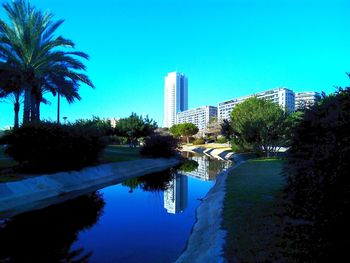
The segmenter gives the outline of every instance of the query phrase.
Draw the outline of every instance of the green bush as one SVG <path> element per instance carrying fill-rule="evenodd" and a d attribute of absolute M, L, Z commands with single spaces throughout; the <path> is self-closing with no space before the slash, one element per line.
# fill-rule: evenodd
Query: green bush
<path fill-rule="evenodd" d="M 211 141 L 215 141 L 216 139 L 216 137 L 214 136 L 208 136 L 207 140 Z"/>
<path fill-rule="evenodd" d="M 99 155 L 105 146 L 106 142 L 101 135 L 100 131 L 92 127 L 86 127 L 72 124 L 68 125 L 62 125 L 54 123 L 43 122 L 39 123 L 25 125 L 17 129 L 11 131 L 1 139 L 2 143 L 7 145 L 6 149 L 6 153 L 19 163 L 22 170 L 26 172 L 51 172 L 74 169 L 79 169 L 85 166 L 90 165 L 98 161 Z"/>
<path fill-rule="evenodd" d="M 193 145 L 200 145 L 205 144 L 205 142 L 204 138 L 198 138 L 193 141 Z"/>
<path fill-rule="evenodd" d="M 126 145 L 128 143 L 128 139 L 129 138 L 120 136 L 112 135 L 114 136 L 109 136 L 108 138 L 108 142 L 109 144 L 120 145 Z"/>
<path fill-rule="evenodd" d="M 177 155 L 177 151 L 176 150 L 179 144 L 179 140 L 169 135 L 163 135 L 155 134 L 151 136 L 146 138 L 145 137 L 144 143 L 140 150 L 140 154 L 146 156 L 156 158 L 163 157 L 168 158 Z"/>
<path fill-rule="evenodd" d="M 193 143 L 193 141 L 196 139 L 193 137 L 187 137 L 189 138 L 185 137 L 180 137 L 179 139 L 182 144 Z"/>
<path fill-rule="evenodd" d="M 226 143 L 227 141 L 228 140 L 224 137 L 218 137 L 218 140 L 217 138 L 216 143 Z"/>
<path fill-rule="evenodd" d="M 254 146 L 244 141 L 239 139 L 240 138 L 233 138 L 231 141 L 231 148 L 233 152 L 237 153 L 254 152 L 255 150 Z"/>
<path fill-rule="evenodd" d="M 350 179 L 349 175 L 350 165 L 350 87 L 325 98 L 317 105 L 305 111 L 304 118 L 295 129 L 290 150 L 288 152 L 288 164 L 285 170 L 289 184 L 285 190 L 286 198 L 287 215 L 292 218 L 301 219 L 311 223 L 309 229 L 312 234 L 308 234 L 309 239 L 299 243 L 302 251 L 306 251 L 312 262 L 336 262 L 335 258 L 348 255 L 348 244 L 350 244 L 350 229 L 349 225 L 350 217 Z M 310 256 L 309 251 L 314 251 Z M 299 230 L 306 226 L 302 225 Z"/>

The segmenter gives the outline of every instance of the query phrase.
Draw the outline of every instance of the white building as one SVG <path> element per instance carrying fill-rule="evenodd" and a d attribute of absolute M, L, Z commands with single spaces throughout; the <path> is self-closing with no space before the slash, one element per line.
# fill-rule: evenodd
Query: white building
<path fill-rule="evenodd" d="M 198 127 L 199 131 L 204 131 L 206 130 L 210 120 L 213 117 L 217 117 L 217 107 L 211 106 L 205 106 L 197 108 L 188 110 L 177 113 L 176 124 L 185 123 L 192 123 L 196 125 Z"/>
<path fill-rule="evenodd" d="M 295 93 L 295 110 L 297 110 L 303 108 L 307 108 L 313 105 L 319 101 L 320 101 L 321 97 L 319 93 L 317 92 L 299 92 Z"/>
<path fill-rule="evenodd" d="M 243 102 L 247 99 L 253 97 L 261 98 L 269 100 L 278 104 L 284 109 L 290 112 L 295 111 L 295 95 L 293 91 L 286 88 L 278 88 L 270 90 L 242 97 L 223 102 L 219 103 L 218 110 L 218 119 L 222 120 L 225 119 L 230 119 L 230 115 L 234 107 L 238 104 Z"/>
<path fill-rule="evenodd" d="M 119 120 L 119 118 L 107 118 L 107 121 L 109 121 L 113 129 L 114 128 L 115 128 Z"/>
<path fill-rule="evenodd" d="M 168 188 L 164 191 L 164 207 L 167 211 L 168 213 L 175 214 L 182 212 L 187 208 L 188 198 L 188 180 L 187 176 L 180 174 L 176 174 L 173 179 L 169 182 Z"/>
<path fill-rule="evenodd" d="M 176 123 L 176 114 L 181 111 L 184 111 L 188 109 L 188 79 L 184 74 L 176 72 L 171 72 L 165 77 L 164 108 L 164 127 L 170 127 Z"/>

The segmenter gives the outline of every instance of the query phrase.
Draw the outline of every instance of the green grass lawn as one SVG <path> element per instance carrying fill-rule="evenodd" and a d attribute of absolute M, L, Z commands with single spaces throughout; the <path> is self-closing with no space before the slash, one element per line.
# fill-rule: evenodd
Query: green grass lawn
<path fill-rule="evenodd" d="M 281 261 L 281 255 L 279 250 L 281 226 L 281 219 L 276 214 L 278 211 L 278 204 L 285 181 L 282 175 L 283 161 L 276 159 L 258 159 L 248 161 L 232 171 L 228 178 L 227 185 L 227 190 L 224 207 L 223 220 L 223 228 L 228 231 L 228 235 L 225 250 L 226 259 L 230 262 L 266 262 Z"/>
<path fill-rule="evenodd" d="M 115 146 L 111 145 L 106 147 L 106 148 L 103 152 L 100 157 L 100 163 L 108 163 L 135 160 L 143 157 L 139 154 L 139 148 L 132 148 L 121 146 Z M 0 183 L 21 180 L 29 177 L 26 175 L 16 174 L 12 169 L 8 169 L 18 164 L 6 155 L 5 155 L 3 147 L 0 146 Z"/>
<path fill-rule="evenodd" d="M 100 158 L 102 163 L 107 163 L 125 161 L 129 161 L 138 159 L 142 158 L 142 157 L 139 152 L 139 148 L 133 148 L 122 146 L 110 145 L 106 147 Z"/>

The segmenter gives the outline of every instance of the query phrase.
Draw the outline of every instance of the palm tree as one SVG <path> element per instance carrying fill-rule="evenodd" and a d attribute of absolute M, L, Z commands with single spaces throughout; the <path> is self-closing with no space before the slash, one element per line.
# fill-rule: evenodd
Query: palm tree
<path fill-rule="evenodd" d="M 76 100 L 82 100 L 78 92 L 81 82 L 86 84 L 89 86 L 94 87 L 92 83 L 86 75 L 70 70 L 67 66 L 61 63 L 58 63 L 54 66 L 50 67 L 51 71 L 46 73 L 45 85 L 46 89 L 50 91 L 53 95 L 57 96 L 57 122 L 60 123 L 60 98 L 63 97 L 69 102 L 67 103 L 72 103 Z M 80 65 L 82 70 L 86 70 L 84 65 Z M 82 53 L 87 59 L 87 55 Z"/>
<path fill-rule="evenodd" d="M 11 66 L 16 68 L 21 73 L 22 79 L 21 87 L 24 91 L 24 99 L 23 122 L 24 124 L 37 119 L 37 112 L 41 102 L 42 95 L 40 95 L 43 90 L 48 90 L 52 93 L 62 94 L 70 101 L 72 101 L 69 94 L 76 94 L 72 97 L 78 98 L 77 94 L 80 81 L 93 87 L 93 85 L 86 75 L 79 73 L 86 70 L 85 65 L 78 58 L 88 59 L 88 55 L 82 52 L 70 51 L 65 51 L 68 49 L 74 49 L 74 43 L 70 40 L 64 38 L 60 36 L 54 37 L 55 32 L 65 20 L 53 21 L 53 15 L 47 12 L 43 13 L 31 6 L 29 1 L 21 0 L 17 0 L 13 2 L 2 4 L 9 18 L 9 24 L 0 19 L 0 59 L 11 62 Z"/>
<path fill-rule="evenodd" d="M 21 75 L 15 70 L 13 70 L 9 69 L 9 65 L 2 63 L 0 63 L 0 98 L 9 98 L 9 99 L 14 105 L 14 127 L 15 129 L 19 127 L 19 119 L 20 101 L 23 91 L 21 88 Z"/>

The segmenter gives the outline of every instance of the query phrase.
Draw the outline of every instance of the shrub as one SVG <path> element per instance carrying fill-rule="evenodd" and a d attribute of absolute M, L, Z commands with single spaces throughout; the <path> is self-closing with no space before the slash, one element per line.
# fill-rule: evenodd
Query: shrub
<path fill-rule="evenodd" d="M 123 137 L 114 135 L 113 136 L 109 136 L 108 138 L 108 142 L 109 144 L 120 145 L 126 145 L 128 143 L 128 139 L 127 137 Z"/>
<path fill-rule="evenodd" d="M 350 217 L 350 179 L 349 175 L 350 167 L 350 89 L 348 88 L 323 99 L 321 103 L 305 111 L 304 118 L 295 129 L 291 147 L 288 153 L 288 164 L 286 168 L 288 183 L 286 190 L 286 201 L 287 213 L 289 217 L 307 220 L 312 223 L 312 233 L 307 243 L 312 249 L 317 247 L 316 255 L 313 255 L 313 262 L 330 261 L 341 254 L 347 256 L 347 248 L 350 241 L 349 235 L 350 231 L 349 223 Z"/>
<path fill-rule="evenodd" d="M 233 138 L 231 141 L 231 147 L 233 152 L 237 153 L 254 152 L 255 152 L 255 150 L 254 146 L 244 141 L 240 140 L 238 139 L 240 138 Z"/>
<path fill-rule="evenodd" d="M 62 125 L 54 123 L 42 122 L 43 123 L 29 124 L 23 126 L 10 132 L 2 138 L 2 143 L 7 144 L 6 153 L 19 163 L 21 169 L 27 172 L 50 172 L 74 169 L 79 169 L 85 166 L 95 163 L 106 144 L 101 136 L 99 131 L 92 127 L 83 127 L 79 125 Z"/>
<path fill-rule="evenodd" d="M 194 143 L 192 144 L 196 145 L 200 145 L 205 144 L 205 142 L 204 138 L 198 138 L 192 142 Z"/>
<path fill-rule="evenodd" d="M 215 141 L 218 143 L 226 143 L 227 141 L 228 140 L 224 137 L 217 137 L 219 138 Z"/>
<path fill-rule="evenodd" d="M 194 143 L 192 142 L 196 139 L 193 137 L 188 137 L 190 138 L 184 137 L 180 137 L 179 139 L 182 145 L 183 144 L 187 144 L 189 142 L 190 143 Z"/>
<path fill-rule="evenodd" d="M 207 140 L 210 141 L 215 141 L 216 139 L 216 137 L 214 136 L 208 136 Z"/>
<path fill-rule="evenodd" d="M 157 158 L 160 157 L 164 157 L 168 158 L 176 155 L 177 154 L 176 149 L 178 147 L 179 143 L 178 139 L 177 139 L 172 136 L 168 135 L 162 136 L 164 135 L 154 134 L 144 140 L 144 143 L 140 150 L 140 154 L 146 156 Z"/>

